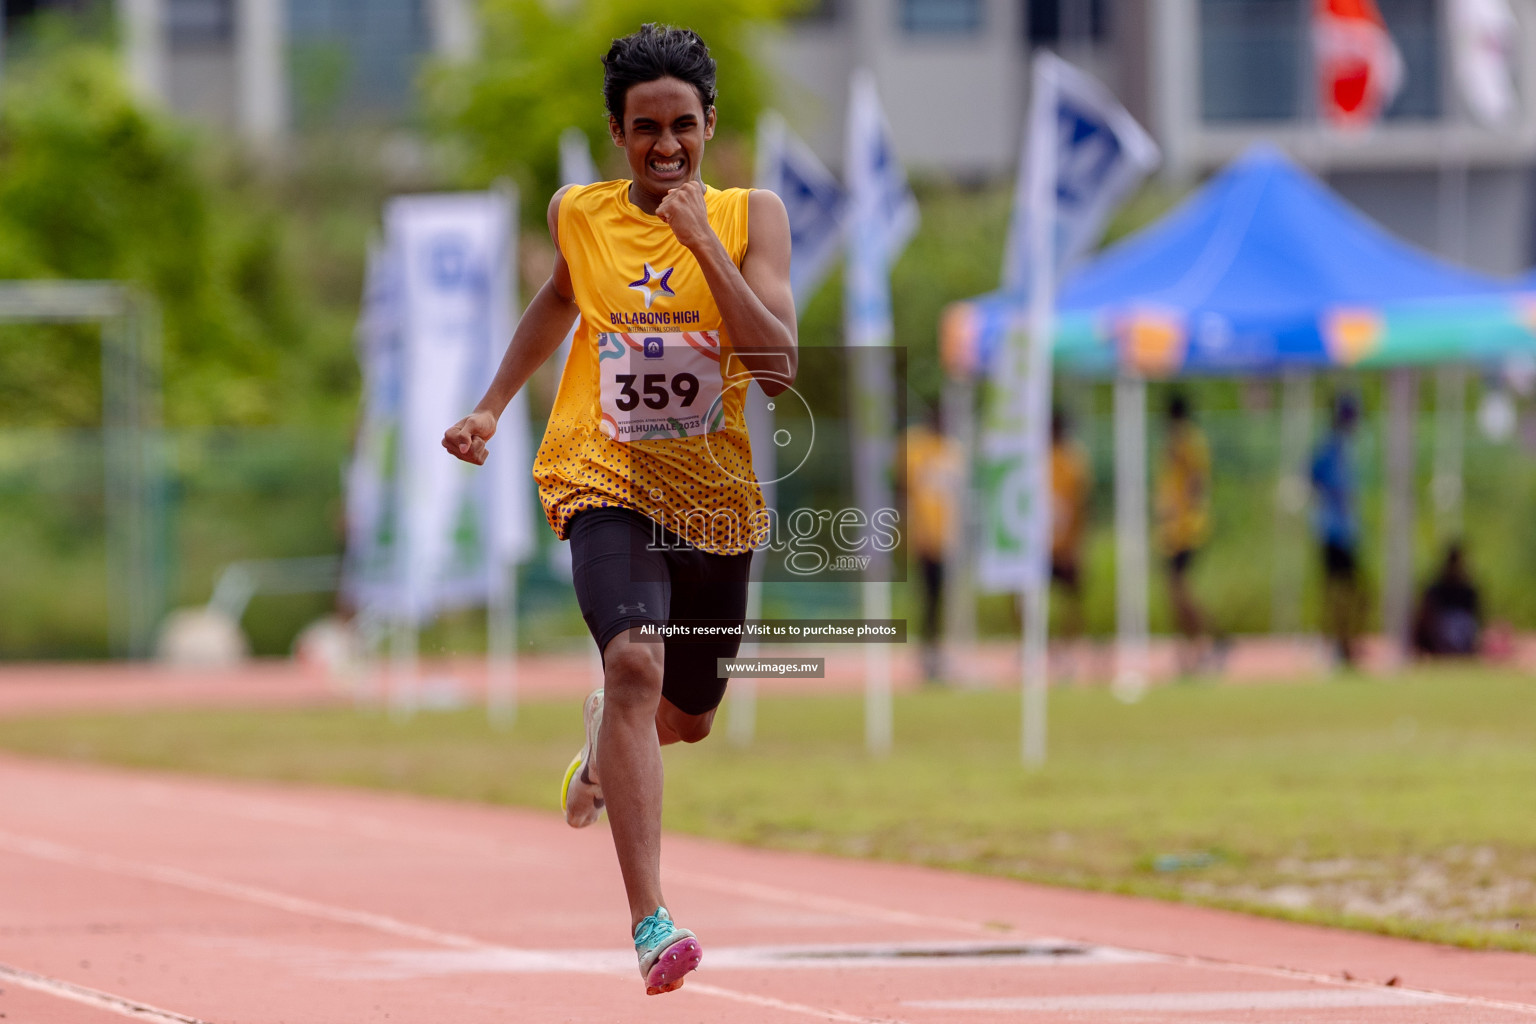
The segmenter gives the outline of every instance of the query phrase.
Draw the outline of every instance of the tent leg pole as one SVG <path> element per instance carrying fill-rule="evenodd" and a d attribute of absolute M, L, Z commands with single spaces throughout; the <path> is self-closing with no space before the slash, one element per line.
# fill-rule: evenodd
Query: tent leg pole
<path fill-rule="evenodd" d="M 1436 376 L 1435 464 L 1433 486 L 1438 537 L 1443 543 L 1459 538 L 1463 528 L 1462 520 L 1464 504 L 1464 453 L 1467 370 L 1461 366 L 1446 366 L 1438 369 Z"/>
<path fill-rule="evenodd" d="M 1115 426 L 1116 563 L 1117 619 L 1115 694 L 1125 700 L 1138 699 L 1147 684 L 1148 622 L 1148 577 L 1146 467 L 1146 386 L 1143 378 L 1122 376 L 1116 380 L 1114 408 Z"/>
<path fill-rule="evenodd" d="M 1389 668 L 1396 671 L 1408 658 L 1413 583 L 1414 477 L 1414 426 L 1417 392 L 1417 372 L 1410 368 L 1397 368 L 1388 372 L 1385 457 L 1386 463 L 1385 530 L 1382 614 L 1383 631 L 1387 643 Z"/>

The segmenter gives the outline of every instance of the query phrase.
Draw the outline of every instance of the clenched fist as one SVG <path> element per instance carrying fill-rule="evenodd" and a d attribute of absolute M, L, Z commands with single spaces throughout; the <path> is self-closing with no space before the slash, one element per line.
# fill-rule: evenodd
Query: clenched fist
<path fill-rule="evenodd" d="M 670 226 L 678 240 L 686 247 L 692 250 L 714 238 L 713 230 L 709 224 L 704 196 L 705 188 L 702 182 L 690 181 L 669 191 L 657 207 L 656 215 Z"/>
<path fill-rule="evenodd" d="M 497 418 L 489 412 L 477 411 L 459 421 L 445 432 L 442 442 L 444 448 L 451 454 L 463 461 L 482 466 L 488 455 L 486 444 L 494 435 L 497 427 Z"/>

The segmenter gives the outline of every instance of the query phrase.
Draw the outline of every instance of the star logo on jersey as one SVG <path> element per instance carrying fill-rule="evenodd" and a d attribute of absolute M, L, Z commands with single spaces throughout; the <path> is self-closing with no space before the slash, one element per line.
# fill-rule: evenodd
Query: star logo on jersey
<path fill-rule="evenodd" d="M 642 278 L 629 284 L 629 288 L 640 292 L 644 299 L 646 308 L 650 308 L 656 295 L 660 294 L 673 298 L 675 294 L 668 284 L 675 268 L 669 268 L 659 272 L 646 261 Z"/>

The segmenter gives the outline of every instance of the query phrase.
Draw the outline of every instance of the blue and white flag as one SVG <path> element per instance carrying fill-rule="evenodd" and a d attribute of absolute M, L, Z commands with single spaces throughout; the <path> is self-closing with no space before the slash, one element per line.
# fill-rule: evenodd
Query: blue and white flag
<path fill-rule="evenodd" d="M 758 122 L 756 186 L 776 193 L 785 205 L 790 227 L 792 247 L 790 281 L 797 308 L 803 309 L 827 274 L 841 244 L 848 194 L 805 142 L 793 133 L 780 115 L 768 111 Z"/>
<path fill-rule="evenodd" d="M 892 337 L 890 270 L 918 226 L 918 208 L 896 154 L 888 122 L 880 104 L 873 75 L 863 68 L 855 72 L 851 82 L 845 172 L 848 194 L 846 297 L 847 344 L 852 347 L 889 345 Z"/>
<path fill-rule="evenodd" d="M 1031 181 L 1042 181 L 1053 196 L 1051 215 L 1056 271 L 1061 272 L 1082 257 L 1101 235 L 1109 218 L 1123 201 L 1160 162 L 1160 151 L 1147 133 L 1100 82 L 1046 51 L 1034 57 L 1032 112 L 1023 143 L 1001 283 L 1003 291 L 1024 295 L 1030 287 L 1030 218 L 1041 204 L 1031 201 Z"/>
<path fill-rule="evenodd" d="M 854 498 L 871 522 L 884 510 L 894 508 L 891 486 L 897 449 L 896 438 L 902 427 L 895 413 L 899 382 L 895 379 L 890 271 L 917 227 L 918 209 L 895 151 L 889 126 L 878 99 L 873 75 L 861 69 L 851 79 L 845 173 L 848 190 L 848 217 L 845 241 L 845 344 L 849 349 L 886 350 L 849 352 Z M 873 580 L 888 571 L 889 557 L 875 549 L 867 570 Z M 883 609 L 867 590 L 865 614 L 877 618 Z M 888 600 L 888 590 L 881 590 L 879 600 Z"/>
<path fill-rule="evenodd" d="M 1048 52 L 1035 55 L 1030 114 L 1026 128 L 1001 284 L 1018 305 L 994 367 L 979 445 L 977 476 L 984 519 L 977 568 L 978 584 L 992 592 L 1043 591 L 1047 580 L 1050 540 L 1049 425 L 1051 398 L 1051 339 L 1054 334 L 1054 303 L 1058 277 L 1098 241 L 1111 215 L 1161 159 L 1156 144 L 1101 83 Z"/>

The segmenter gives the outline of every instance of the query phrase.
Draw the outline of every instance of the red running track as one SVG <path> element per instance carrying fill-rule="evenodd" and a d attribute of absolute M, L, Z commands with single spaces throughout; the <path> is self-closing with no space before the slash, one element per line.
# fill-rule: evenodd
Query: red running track
<path fill-rule="evenodd" d="M 627 917 L 605 825 L 573 832 L 555 815 L 365 792 L 193 779 L 0 757 L 0 1009 L 6 1024 L 104 1024 L 120 1020 L 270 1024 L 506 1024 L 510 1022 L 905 1022 L 909 1024 L 1092 1021 L 1100 1024 L 1349 1022 L 1355 1024 L 1536 1022 L 1536 956 L 1465 951 L 1136 899 L 1055 889 L 918 868 L 752 850 L 676 836 L 666 839 L 664 877 L 673 911 L 704 943 L 704 965 L 677 994 L 646 998 L 626 940 Z"/>

